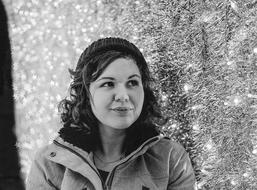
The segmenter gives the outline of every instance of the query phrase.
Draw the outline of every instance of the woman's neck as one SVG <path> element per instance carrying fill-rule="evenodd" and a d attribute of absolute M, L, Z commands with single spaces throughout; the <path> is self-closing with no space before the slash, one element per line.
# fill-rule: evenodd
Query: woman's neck
<path fill-rule="evenodd" d="M 109 161 L 118 157 L 124 152 L 123 147 L 124 140 L 126 136 L 126 129 L 116 129 L 109 127 L 103 126 L 99 126 L 99 133 L 101 141 L 101 145 L 100 146 L 96 152 L 101 156 L 105 158 L 105 160 Z"/>

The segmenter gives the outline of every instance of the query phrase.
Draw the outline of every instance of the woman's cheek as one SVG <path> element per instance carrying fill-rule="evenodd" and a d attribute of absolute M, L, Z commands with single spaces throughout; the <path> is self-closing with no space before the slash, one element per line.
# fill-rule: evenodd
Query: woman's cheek
<path fill-rule="evenodd" d="M 97 105 L 101 107 L 102 107 L 106 106 L 110 104 L 112 99 L 111 96 L 112 98 L 111 94 L 103 90 L 99 90 L 99 91 L 95 93 L 95 103 L 99 104 Z"/>
<path fill-rule="evenodd" d="M 137 108 L 138 109 L 142 109 L 143 104 L 144 100 L 144 93 L 143 89 L 139 89 L 134 93 L 133 98 L 133 103 Z"/>

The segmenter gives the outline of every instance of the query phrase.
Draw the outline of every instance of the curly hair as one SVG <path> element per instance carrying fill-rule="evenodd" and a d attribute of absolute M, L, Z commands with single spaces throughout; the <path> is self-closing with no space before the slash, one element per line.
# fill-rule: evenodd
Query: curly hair
<path fill-rule="evenodd" d="M 144 92 L 144 101 L 141 113 L 138 119 L 134 122 L 130 128 L 134 128 L 138 126 L 148 126 L 148 128 L 157 128 L 155 125 L 164 121 L 164 119 L 162 116 L 159 104 L 150 83 L 155 82 L 151 76 L 147 63 L 142 61 L 140 57 L 136 56 L 131 53 L 123 51 L 113 50 L 108 50 L 106 51 L 101 51 L 88 56 L 85 50 L 81 55 L 78 61 L 76 69 L 74 70 L 68 69 L 71 75 L 72 81 L 69 89 L 70 97 L 62 100 L 59 104 L 59 110 L 61 113 L 61 119 L 65 127 L 72 127 L 91 135 L 95 136 L 98 130 L 98 121 L 93 113 L 91 108 L 90 101 L 91 95 L 89 89 L 90 83 L 96 80 L 103 72 L 110 63 L 119 58 L 125 58 L 134 60 L 139 69 L 142 79 L 143 88 Z M 141 131 L 144 128 L 140 127 Z"/>

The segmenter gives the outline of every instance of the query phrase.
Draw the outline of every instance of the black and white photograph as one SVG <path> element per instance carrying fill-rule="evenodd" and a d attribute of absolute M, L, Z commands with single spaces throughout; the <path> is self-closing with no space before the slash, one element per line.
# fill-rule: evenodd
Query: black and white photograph
<path fill-rule="evenodd" d="M 240 190 L 257 190 L 257 0 L 65 0 L 1 0 L 0 5 L 0 171 L 0 190 Z"/>

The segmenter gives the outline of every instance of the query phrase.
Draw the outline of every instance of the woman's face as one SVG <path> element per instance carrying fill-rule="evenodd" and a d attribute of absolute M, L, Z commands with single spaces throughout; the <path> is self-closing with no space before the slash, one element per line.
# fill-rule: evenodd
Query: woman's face
<path fill-rule="evenodd" d="M 95 81 L 91 83 L 89 89 L 92 97 L 91 102 L 91 107 L 94 114 L 98 120 L 100 126 L 105 126 L 117 129 L 125 129 L 132 125 L 136 121 L 140 114 L 142 110 L 144 99 L 144 92 L 140 72 L 136 64 L 133 59 L 125 58 L 118 58 L 108 65 L 104 71 Z"/>

